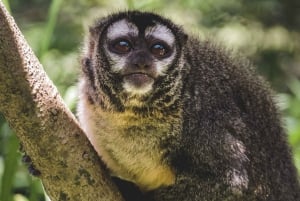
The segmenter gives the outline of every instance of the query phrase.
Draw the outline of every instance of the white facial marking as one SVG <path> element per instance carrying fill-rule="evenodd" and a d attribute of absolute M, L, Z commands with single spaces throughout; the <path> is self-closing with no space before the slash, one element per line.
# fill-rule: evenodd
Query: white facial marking
<path fill-rule="evenodd" d="M 172 55 L 167 58 L 160 60 L 155 61 L 156 68 L 157 70 L 157 74 L 160 75 L 165 75 L 165 71 L 169 68 L 168 67 L 172 62 L 175 56 L 176 52 L 176 50 L 174 50 L 172 54 Z"/>
<path fill-rule="evenodd" d="M 133 24 L 124 19 L 119 21 L 118 21 L 114 23 L 109 27 L 107 32 L 107 36 L 109 40 L 113 40 L 119 37 L 131 35 L 136 36 L 138 35 L 138 28 Z"/>
<path fill-rule="evenodd" d="M 169 29 L 165 26 L 158 24 L 158 25 L 151 27 L 147 28 L 145 31 L 145 35 L 146 37 L 153 36 L 153 37 L 163 41 L 166 42 L 171 48 L 174 44 L 175 40 L 175 36 L 173 34 L 170 29 Z"/>
<path fill-rule="evenodd" d="M 139 29 L 132 23 L 124 19 L 114 23 L 108 28 L 107 33 L 107 37 L 108 41 L 112 41 L 119 38 L 126 37 L 130 35 L 136 38 L 139 34 Z M 163 42 L 167 44 L 171 48 L 175 48 L 175 37 L 171 30 L 165 26 L 160 24 L 150 27 L 146 28 L 145 33 L 145 39 L 153 38 Z M 116 73 L 121 72 L 124 68 L 127 61 L 127 57 L 123 55 L 118 54 L 108 50 L 108 46 L 105 46 L 106 50 L 109 55 L 111 66 L 112 71 Z M 157 75 L 161 76 L 165 74 L 169 66 L 175 58 L 176 53 L 176 49 L 174 49 L 169 57 L 161 59 L 155 59 L 154 63 Z M 153 87 L 153 83 L 150 83 L 142 87 L 137 87 L 132 84 L 128 82 L 124 81 L 123 84 L 123 89 L 128 93 L 134 95 L 143 95 L 151 91 Z"/>
<path fill-rule="evenodd" d="M 126 59 L 128 58 L 121 56 L 117 55 L 119 54 L 109 53 L 110 54 L 111 64 L 111 68 L 113 72 L 117 73 L 121 71 L 124 67 L 125 62 L 126 64 Z"/>
<path fill-rule="evenodd" d="M 133 95 L 142 95 L 147 93 L 152 90 L 152 87 L 153 83 L 147 85 L 141 88 L 138 88 L 133 85 L 129 84 L 131 83 L 125 82 L 124 81 L 123 86 L 124 90 L 128 93 L 132 94 Z"/>
<path fill-rule="evenodd" d="M 118 38 L 130 35 L 137 36 L 138 34 L 138 28 L 133 24 L 124 19 L 114 23 L 108 28 L 107 35 L 108 40 L 114 40 Z M 107 50 L 108 54 L 110 55 L 112 70 L 115 72 L 120 72 L 124 67 L 124 63 L 125 65 L 127 57 L 121 56 L 119 55 Z M 107 49 L 108 49 L 107 45 L 106 48 Z"/>
<path fill-rule="evenodd" d="M 147 28 L 145 31 L 145 37 L 147 38 L 152 37 L 156 39 L 160 40 L 164 42 L 172 48 L 173 46 L 174 48 L 175 38 L 175 37 L 171 30 L 165 26 L 160 24 L 159 24 L 152 27 Z M 170 65 L 174 58 L 176 54 L 176 50 L 174 49 L 173 53 L 167 58 L 165 58 L 161 60 L 157 60 L 155 63 L 158 75 L 164 75 L 166 70 L 167 70 L 168 65 Z"/>

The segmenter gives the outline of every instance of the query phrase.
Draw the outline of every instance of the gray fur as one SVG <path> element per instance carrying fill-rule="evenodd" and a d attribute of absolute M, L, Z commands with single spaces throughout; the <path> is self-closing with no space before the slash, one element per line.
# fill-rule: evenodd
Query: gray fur
<path fill-rule="evenodd" d="M 86 52 L 83 57 L 83 73 L 81 79 L 79 109 L 79 118 L 93 145 L 114 175 L 134 183 L 142 189 L 143 193 L 137 191 L 129 192 L 122 182 L 120 188 L 126 200 L 181 201 L 300 201 L 300 191 L 296 170 L 293 164 L 285 133 L 270 89 L 263 79 L 254 72 L 253 68 L 248 62 L 233 57 L 223 49 L 208 41 L 186 36 L 182 29 L 166 19 L 154 14 L 133 11 L 115 14 L 102 19 L 91 29 Z M 123 19 L 128 20 L 142 30 L 149 20 L 167 27 L 176 39 L 175 55 L 165 74 L 155 77 L 151 91 L 141 95 L 131 95 L 125 92 L 119 82 L 123 80 L 114 72 L 110 57 L 102 48 L 107 43 L 105 34 L 110 24 Z"/>

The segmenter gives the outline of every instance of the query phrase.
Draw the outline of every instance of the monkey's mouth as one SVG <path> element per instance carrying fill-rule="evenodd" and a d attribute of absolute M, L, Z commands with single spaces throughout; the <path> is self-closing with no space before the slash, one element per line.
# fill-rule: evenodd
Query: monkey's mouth
<path fill-rule="evenodd" d="M 152 85 L 154 81 L 154 79 L 151 75 L 144 73 L 136 72 L 138 73 L 132 73 L 124 75 L 123 79 L 125 83 L 130 85 L 136 88 L 141 88 L 145 87 L 149 85 Z"/>

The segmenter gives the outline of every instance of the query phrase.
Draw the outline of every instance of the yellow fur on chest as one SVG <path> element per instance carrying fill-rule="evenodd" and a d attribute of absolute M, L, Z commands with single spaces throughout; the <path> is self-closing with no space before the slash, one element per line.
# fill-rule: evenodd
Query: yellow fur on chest
<path fill-rule="evenodd" d="M 175 174 L 163 159 L 165 152 L 160 146 L 161 141 L 169 135 L 174 122 L 167 120 L 165 116 L 159 113 L 150 115 L 145 117 L 140 117 L 131 112 L 115 113 L 106 112 L 102 111 L 98 108 L 90 108 L 89 115 L 93 123 L 91 125 L 93 128 L 88 135 L 93 145 L 105 163 L 106 163 L 112 174 L 121 178 L 134 182 L 143 190 L 151 190 L 163 186 L 168 186 L 175 183 Z"/>

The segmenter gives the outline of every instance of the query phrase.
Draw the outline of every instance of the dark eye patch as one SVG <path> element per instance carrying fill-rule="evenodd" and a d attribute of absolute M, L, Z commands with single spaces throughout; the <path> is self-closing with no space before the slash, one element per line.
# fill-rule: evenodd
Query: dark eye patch
<path fill-rule="evenodd" d="M 171 52 L 171 49 L 166 43 L 162 42 L 155 42 L 151 45 L 150 49 L 151 53 L 156 57 L 161 58 L 167 57 Z"/>
<path fill-rule="evenodd" d="M 129 40 L 125 39 L 118 39 L 114 41 L 111 44 L 111 50 L 116 53 L 120 54 L 124 54 L 128 53 L 132 50 L 132 46 Z"/>

